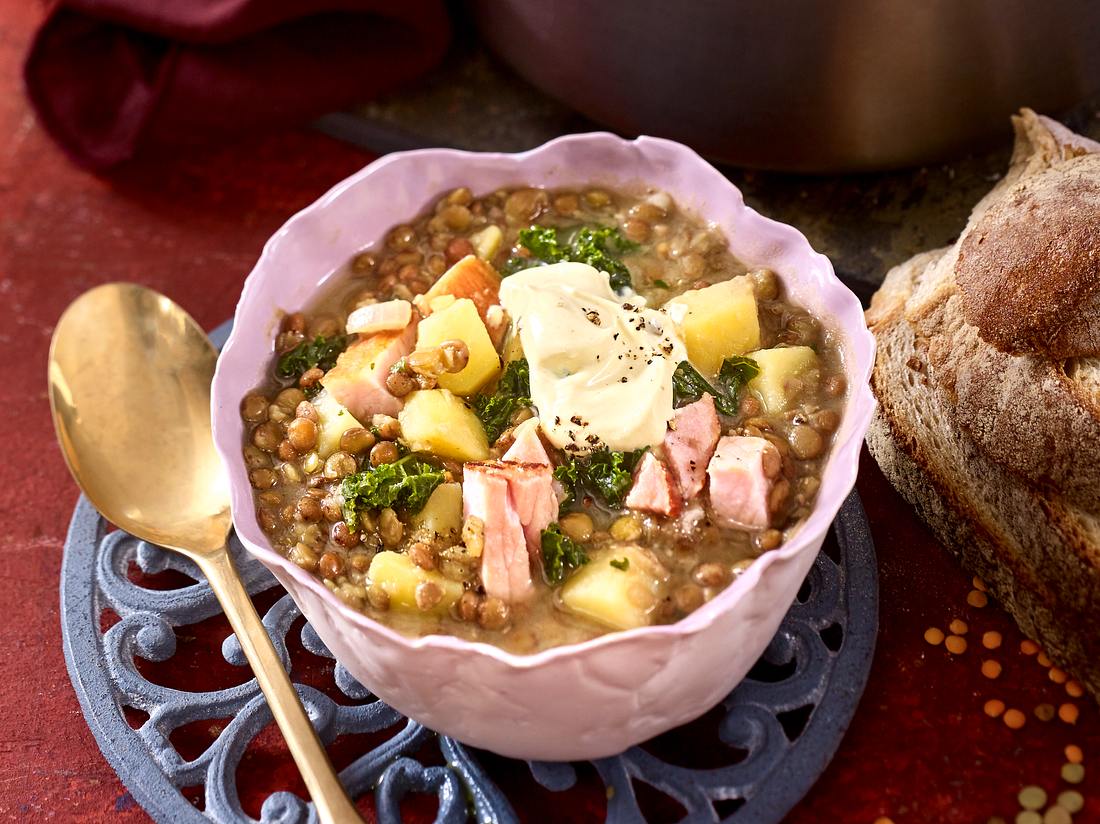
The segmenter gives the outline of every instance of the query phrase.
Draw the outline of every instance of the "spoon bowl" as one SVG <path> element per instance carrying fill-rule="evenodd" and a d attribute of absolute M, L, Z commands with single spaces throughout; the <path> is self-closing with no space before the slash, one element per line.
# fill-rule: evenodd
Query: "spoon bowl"
<path fill-rule="evenodd" d="M 106 519 L 138 538 L 181 552 L 199 564 L 238 638 L 323 822 L 355 822 L 361 820 L 343 789 L 231 560 L 226 543 L 231 523 L 228 488 L 211 434 L 210 389 L 218 353 L 196 321 L 168 298 L 138 285 L 117 283 L 94 288 L 76 300 L 62 315 L 53 334 L 48 367 L 49 395 L 58 439 L 68 467 L 86 496 Z"/>
<path fill-rule="evenodd" d="M 228 491 L 210 433 L 209 418 L 210 383 L 218 353 L 200 327 L 170 299 L 135 284 L 109 284 L 89 291 L 69 307 L 57 325 L 50 354 L 49 371 L 50 398 L 57 432 L 68 467 L 93 505 L 120 528 L 144 540 L 189 554 L 222 552 L 231 522 Z"/>

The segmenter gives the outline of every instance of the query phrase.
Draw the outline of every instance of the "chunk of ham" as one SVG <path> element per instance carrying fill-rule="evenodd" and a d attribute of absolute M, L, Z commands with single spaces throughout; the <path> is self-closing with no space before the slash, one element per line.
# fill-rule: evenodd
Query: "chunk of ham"
<path fill-rule="evenodd" d="M 346 320 L 346 332 L 367 335 L 383 332 L 402 331 L 408 326 L 412 318 L 412 304 L 407 300 L 396 299 L 362 306 L 352 311 Z"/>
<path fill-rule="evenodd" d="M 487 594 L 509 603 L 525 600 L 534 593 L 529 552 L 523 528 L 510 494 L 508 477 L 490 464 L 467 463 L 464 468 L 463 489 L 463 512 L 466 519 L 473 517 L 480 519 L 484 526 L 484 537 L 481 558 L 481 578 Z"/>
<path fill-rule="evenodd" d="M 650 452 L 646 451 L 635 473 L 633 484 L 624 502 L 628 508 L 647 511 L 666 516 L 672 516 L 678 514 L 681 508 L 681 500 L 679 492 L 667 467 Z"/>
<path fill-rule="evenodd" d="M 502 461 L 544 465 L 553 468 L 554 465 L 539 434 L 540 423 L 539 418 L 535 417 L 527 420 L 516 426 L 513 433 L 513 443 L 502 457 Z M 566 494 L 560 482 L 554 477 L 552 484 L 555 500 L 559 505 L 565 498 Z"/>
<path fill-rule="evenodd" d="M 541 534 L 557 516 L 559 508 L 558 499 L 554 491 L 552 469 L 549 464 L 515 463 L 506 463 L 507 470 L 510 474 L 509 483 L 509 491 L 524 531 L 530 553 L 535 560 L 541 562 Z"/>
<path fill-rule="evenodd" d="M 780 472 L 782 460 L 778 449 L 764 438 L 741 436 L 725 436 L 720 439 L 707 468 L 709 477 L 711 506 L 716 516 L 727 524 L 751 528 L 766 528 L 770 520 L 769 499 L 772 488 Z"/>
<path fill-rule="evenodd" d="M 538 464 L 553 466 L 539 434 L 540 420 L 536 417 L 532 417 L 516 426 L 513 432 L 514 439 L 512 444 L 502 457 L 502 461 L 511 462 Z"/>
<path fill-rule="evenodd" d="M 488 461 L 466 463 L 464 467 L 463 488 L 463 508 L 465 517 L 475 516 L 484 523 L 484 542 L 481 561 L 481 575 L 487 594 L 509 602 L 524 601 L 534 590 L 531 575 L 532 562 L 540 559 L 541 533 L 556 516 L 558 505 L 552 486 L 552 469 L 548 464 Z"/>
<path fill-rule="evenodd" d="M 685 502 L 691 500 L 702 490 L 706 477 L 707 468 L 719 439 L 720 426 L 712 395 L 704 394 L 701 399 L 676 410 L 664 440 L 664 452 L 682 498 Z"/>
<path fill-rule="evenodd" d="M 370 420 L 374 414 L 396 415 L 402 409 L 403 401 L 389 392 L 385 384 L 390 368 L 413 350 L 416 339 L 416 321 L 402 330 L 394 332 L 381 332 L 355 342 L 340 354 L 334 367 L 322 378 L 321 383 L 333 398 L 348 410 L 358 420 Z"/>

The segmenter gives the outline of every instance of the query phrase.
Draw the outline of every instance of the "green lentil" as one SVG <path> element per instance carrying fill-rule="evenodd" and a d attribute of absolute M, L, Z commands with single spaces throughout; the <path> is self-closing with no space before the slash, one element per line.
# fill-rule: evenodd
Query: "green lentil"
<path fill-rule="evenodd" d="M 1042 824 L 1042 817 L 1039 813 L 1032 810 L 1026 810 L 1017 814 L 1014 820 L 1016 824 Z"/>
<path fill-rule="evenodd" d="M 1084 806 L 1084 798 L 1081 793 L 1074 790 L 1068 790 L 1059 794 L 1057 798 L 1057 805 L 1072 813 L 1079 812 Z"/>
<path fill-rule="evenodd" d="M 1065 763 L 1061 770 L 1061 776 L 1067 783 L 1074 784 L 1078 784 L 1083 781 L 1085 770 L 1082 764 Z"/>
<path fill-rule="evenodd" d="M 1040 787 L 1031 785 L 1023 788 L 1018 795 L 1018 803 L 1026 810 L 1039 810 L 1046 804 L 1047 798 L 1047 792 Z"/>

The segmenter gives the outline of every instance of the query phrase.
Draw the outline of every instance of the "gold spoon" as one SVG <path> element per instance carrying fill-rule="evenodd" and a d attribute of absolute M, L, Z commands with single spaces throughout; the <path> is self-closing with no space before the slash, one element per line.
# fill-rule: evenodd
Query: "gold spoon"
<path fill-rule="evenodd" d="M 53 334 L 48 367 L 49 393 L 57 435 L 70 471 L 87 497 L 105 518 L 136 537 L 178 551 L 197 563 L 224 609 L 305 782 L 322 823 L 362 821 L 345 792 L 236 571 L 226 543 L 231 521 L 227 484 L 212 441 L 210 414 L 210 390 L 217 352 L 196 322 L 169 298 L 135 284 L 107 284 L 85 293 L 66 309 Z"/>

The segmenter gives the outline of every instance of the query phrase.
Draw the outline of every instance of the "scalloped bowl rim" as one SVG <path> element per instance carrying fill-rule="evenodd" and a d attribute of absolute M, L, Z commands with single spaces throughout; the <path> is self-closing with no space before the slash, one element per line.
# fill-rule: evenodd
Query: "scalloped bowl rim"
<path fill-rule="evenodd" d="M 704 630 L 752 589 L 773 563 L 794 558 L 813 544 L 816 535 L 825 533 L 855 483 L 861 447 L 876 405 L 869 383 L 876 342 L 864 323 L 853 329 L 839 324 L 833 326 L 840 334 L 849 386 L 842 422 L 846 435 L 832 445 L 813 510 L 788 543 L 762 554 L 733 583 L 696 611 L 674 623 L 609 632 L 586 641 L 552 647 L 530 654 L 512 653 L 488 643 L 442 634 L 408 637 L 345 604 L 317 578 L 273 550 L 258 524 L 251 485 L 243 468 L 239 400 L 251 387 L 225 385 L 225 365 L 231 363 L 239 337 L 260 332 L 237 322 L 243 308 L 252 300 L 262 274 L 279 252 L 280 245 L 313 212 L 325 209 L 331 202 L 388 166 L 424 159 L 444 159 L 459 163 L 475 157 L 521 167 L 530 158 L 557 150 L 564 145 L 610 142 L 643 150 L 650 148 L 686 155 L 718 177 L 738 206 L 787 245 L 802 246 L 825 269 L 830 284 L 862 319 L 862 308 L 857 297 L 839 281 L 828 258 L 813 249 L 804 235 L 795 228 L 759 214 L 744 203 L 740 190 L 694 151 L 674 141 L 644 135 L 629 141 L 605 131 L 562 136 L 527 151 L 516 153 L 474 152 L 455 149 L 423 149 L 387 154 L 338 183 L 310 205 L 296 213 L 269 239 L 244 285 L 231 332 L 219 358 L 213 385 L 212 418 L 216 447 L 230 479 L 232 516 L 237 535 L 249 552 L 270 568 L 274 566 L 330 603 L 344 619 L 399 646 L 411 649 L 436 647 L 488 656 L 514 668 L 537 668 L 561 658 L 594 653 L 603 648 L 629 643 L 641 636 L 687 636 Z M 413 216 L 395 216 L 394 224 Z"/>

